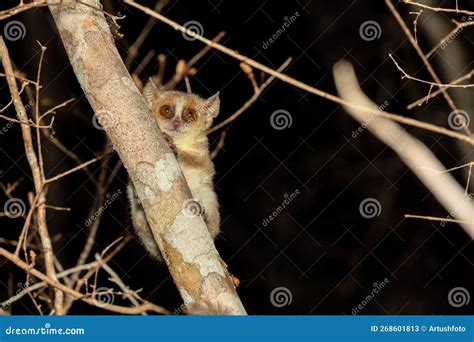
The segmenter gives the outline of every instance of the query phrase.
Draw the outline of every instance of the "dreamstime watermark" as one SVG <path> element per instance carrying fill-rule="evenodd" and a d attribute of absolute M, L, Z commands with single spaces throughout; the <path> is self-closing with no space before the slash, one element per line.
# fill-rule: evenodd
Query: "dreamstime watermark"
<path fill-rule="evenodd" d="M 12 121 L 8 121 L 5 125 L 6 126 L 1 127 L 0 130 L 0 136 L 6 134 L 11 127 L 16 123 Z"/>
<path fill-rule="evenodd" d="M 0 128 L 0 136 L 1 136 L 7 133 L 10 128 L 13 127 L 16 122 L 12 121 L 8 121 L 4 126 Z M 33 104 L 34 106 L 34 101 L 30 101 L 24 106 L 25 110 L 26 111 L 27 111 L 32 108 Z"/>
<path fill-rule="evenodd" d="M 92 123 L 95 128 L 99 130 L 105 130 L 116 126 L 120 122 L 119 121 L 118 117 L 113 115 L 112 113 L 106 110 L 100 110 L 92 116 Z"/>
<path fill-rule="evenodd" d="M 451 129 L 456 130 L 460 130 L 464 129 L 468 127 L 470 123 L 470 117 L 466 111 L 462 110 L 453 110 L 448 116 L 448 124 Z"/>
<path fill-rule="evenodd" d="M 15 20 L 12 21 L 8 22 L 4 27 L 3 33 L 6 39 L 10 41 L 17 41 L 26 37 L 26 30 L 25 26 L 22 22 Z"/>
<path fill-rule="evenodd" d="M 10 198 L 5 202 L 3 210 L 6 217 L 11 218 L 16 218 L 20 217 L 24 215 L 26 211 L 26 206 L 22 199 L 16 198 Z"/>
<path fill-rule="evenodd" d="M 115 193 L 106 195 L 106 199 L 104 200 L 104 204 L 95 212 L 88 218 L 86 219 L 85 223 L 86 227 L 90 226 L 115 200 L 121 195 L 122 195 L 122 190 L 118 189 Z"/>
<path fill-rule="evenodd" d="M 448 45 L 452 43 L 463 31 L 465 27 L 461 25 L 463 24 L 458 24 L 457 28 L 449 36 L 442 39 L 439 46 L 443 50 L 448 47 Z M 474 20 L 474 16 L 462 16 L 461 20 L 466 23 L 466 22 L 470 22 Z"/>
<path fill-rule="evenodd" d="M 85 335 L 85 328 L 53 328 L 50 323 L 45 323 L 43 327 L 35 328 L 18 328 L 10 326 L 4 329 L 6 335 Z"/>
<path fill-rule="evenodd" d="M 441 49 L 443 50 L 459 36 L 463 31 L 463 27 L 460 27 L 459 29 L 455 31 L 450 35 L 442 40 L 440 46 Z"/>
<path fill-rule="evenodd" d="M 377 116 L 375 113 L 372 113 L 369 118 L 366 119 L 356 130 L 352 131 L 351 135 L 353 139 L 356 139 L 365 129 L 369 127 L 372 122 Z M 389 105 L 389 103 L 386 99 L 378 108 L 379 111 L 385 111 L 385 110 Z"/>
<path fill-rule="evenodd" d="M 282 211 L 295 199 L 296 199 L 300 193 L 299 189 L 296 189 L 295 191 L 290 194 L 284 194 L 284 198 L 280 205 L 266 218 L 262 220 L 262 226 L 267 227 L 275 218 L 279 216 Z"/>
<path fill-rule="evenodd" d="M 184 211 L 184 215 L 190 218 L 202 215 L 204 212 L 204 210 L 202 206 L 197 199 L 193 198 L 184 201 L 183 206 Z"/>
<path fill-rule="evenodd" d="M 267 40 L 263 42 L 262 49 L 266 49 L 278 39 L 300 16 L 300 14 L 297 10 L 293 15 L 283 17 L 284 21 L 280 28 Z"/>
<path fill-rule="evenodd" d="M 380 26 L 376 21 L 370 20 L 362 23 L 359 28 L 359 34 L 362 39 L 366 41 L 372 41 L 380 38 L 382 31 Z"/>
<path fill-rule="evenodd" d="M 362 302 L 352 309 L 352 315 L 356 315 L 368 305 L 382 289 L 386 287 L 386 285 L 390 282 L 388 278 L 385 278 L 384 280 L 379 283 L 373 283 L 373 288 L 371 292 L 366 296 Z"/>
<path fill-rule="evenodd" d="M 100 287 L 96 289 L 95 289 L 92 295 L 92 299 L 95 305 L 99 307 L 104 307 L 109 305 L 113 303 L 115 299 L 115 297 L 112 289 L 110 288 L 104 287 Z"/>
<path fill-rule="evenodd" d="M 15 301 L 20 297 L 22 292 L 26 290 L 29 286 L 33 284 L 33 283 L 32 279 L 30 279 L 24 284 L 23 285 L 20 281 L 17 285 L 17 290 L 16 290 L 14 295 L 7 300 L 8 301 L 3 302 L 0 308 L 0 311 L 4 311 L 8 310 L 8 309 L 14 301 Z"/>
<path fill-rule="evenodd" d="M 180 315 L 186 313 L 187 307 L 185 304 L 181 304 L 179 307 L 174 309 L 173 311 L 173 315 Z"/>
<path fill-rule="evenodd" d="M 278 308 L 282 308 L 282 307 L 291 305 L 293 298 L 291 291 L 288 288 L 284 287 L 275 287 L 270 294 L 270 301 L 272 305 Z"/>
<path fill-rule="evenodd" d="M 366 198 L 360 202 L 359 209 L 359 211 L 362 217 L 369 219 L 374 218 L 380 215 L 382 210 L 382 208 L 381 204 L 377 199 L 373 198 Z"/>
<path fill-rule="evenodd" d="M 277 130 L 283 130 L 292 126 L 292 118 L 291 114 L 287 111 L 282 109 L 279 109 L 271 114 L 270 119 L 270 123 L 273 128 Z"/>
<path fill-rule="evenodd" d="M 469 204 L 469 206 L 473 196 L 474 195 L 469 193 L 463 197 L 463 201 L 459 203 L 459 205 L 451 211 L 449 213 L 446 218 L 440 222 L 440 226 L 443 227 L 454 218 L 455 218 L 460 208 L 468 204 Z"/>
<path fill-rule="evenodd" d="M 201 23 L 197 21 L 193 20 L 185 23 L 183 26 L 185 28 L 189 31 L 198 35 L 203 36 L 204 34 L 204 29 Z M 184 39 L 190 41 L 194 41 L 196 38 L 192 36 L 188 33 L 183 32 L 182 34 Z"/>
<path fill-rule="evenodd" d="M 456 308 L 457 308 L 468 305 L 470 301 L 470 294 L 468 290 L 466 288 L 462 287 L 456 287 L 452 289 L 451 289 L 448 294 L 448 301 L 450 305 Z"/>

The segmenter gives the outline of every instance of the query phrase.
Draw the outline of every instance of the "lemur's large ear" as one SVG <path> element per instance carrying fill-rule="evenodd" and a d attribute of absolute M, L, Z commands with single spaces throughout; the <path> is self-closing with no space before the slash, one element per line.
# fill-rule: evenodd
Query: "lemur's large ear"
<path fill-rule="evenodd" d="M 217 92 L 217 93 L 210 97 L 205 101 L 205 107 L 207 111 L 207 116 L 210 120 L 211 119 L 215 118 L 219 113 L 220 107 L 220 101 L 219 92 Z"/>
<path fill-rule="evenodd" d="M 152 78 L 150 77 L 147 82 L 143 90 L 143 95 L 149 104 L 152 105 L 152 102 L 155 97 L 156 96 L 158 91 L 159 91 Z"/>

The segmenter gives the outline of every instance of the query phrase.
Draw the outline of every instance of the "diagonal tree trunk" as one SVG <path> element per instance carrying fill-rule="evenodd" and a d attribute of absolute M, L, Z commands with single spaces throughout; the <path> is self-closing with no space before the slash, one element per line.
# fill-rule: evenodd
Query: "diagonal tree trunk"
<path fill-rule="evenodd" d="M 186 212 L 183 204 L 190 198 L 190 192 L 176 160 L 154 120 L 150 109 L 132 80 L 117 50 L 107 22 L 103 14 L 99 0 L 82 0 L 82 2 L 58 5 L 51 1 L 50 9 L 78 80 L 87 98 L 97 117 L 105 129 L 128 172 L 146 213 L 154 237 L 170 270 L 171 274 L 189 312 L 246 315 L 245 310 L 235 290 L 233 283 L 220 258 L 205 224 L 200 216 L 191 217 Z"/>

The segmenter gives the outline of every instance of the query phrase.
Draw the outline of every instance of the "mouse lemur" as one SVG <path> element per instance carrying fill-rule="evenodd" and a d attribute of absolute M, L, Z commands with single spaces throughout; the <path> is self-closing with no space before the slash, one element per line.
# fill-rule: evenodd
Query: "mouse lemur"
<path fill-rule="evenodd" d="M 218 200 L 213 186 L 214 166 L 210 158 L 207 131 L 210 127 L 214 118 L 218 115 L 220 107 L 219 92 L 208 99 L 204 99 L 194 94 L 190 94 L 179 91 L 160 91 L 150 79 L 144 89 L 143 94 L 150 105 L 157 124 L 161 130 L 175 155 L 192 194 L 193 199 L 198 202 L 201 214 L 213 238 L 219 233 L 220 216 Z M 129 180 L 128 191 L 133 225 L 147 250 L 158 260 L 162 260 L 161 253 L 153 237 L 143 209 L 131 182 Z"/>

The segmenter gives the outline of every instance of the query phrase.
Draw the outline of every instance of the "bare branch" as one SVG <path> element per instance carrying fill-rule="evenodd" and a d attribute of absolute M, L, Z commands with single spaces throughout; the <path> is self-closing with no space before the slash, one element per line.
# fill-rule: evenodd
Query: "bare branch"
<path fill-rule="evenodd" d="M 402 72 L 403 76 L 402 78 L 406 78 L 414 81 L 430 85 L 431 86 L 435 86 L 440 88 L 439 91 L 442 92 L 441 88 L 445 89 L 448 88 L 469 88 L 474 87 L 474 84 L 456 84 L 452 83 L 448 84 L 437 83 L 424 80 L 411 76 L 398 64 L 392 55 L 393 54 L 389 54 L 390 59 L 391 58 L 398 70 Z M 429 97 L 430 95 L 426 96 Z"/>
<path fill-rule="evenodd" d="M 80 170 L 88 166 L 89 165 L 94 163 L 104 158 L 106 156 L 104 155 L 100 156 L 92 159 L 77 166 L 71 169 L 52 177 L 45 180 L 45 184 L 46 184 L 59 180 L 64 177 Z"/>
<path fill-rule="evenodd" d="M 441 89 L 439 89 L 422 98 L 409 104 L 406 108 L 410 110 L 417 106 L 420 106 L 423 102 L 427 101 L 426 102 L 430 99 L 435 97 L 441 93 Z M 468 73 L 452 81 L 449 85 L 453 85 L 458 84 L 463 81 L 471 78 L 474 74 L 474 69 Z"/>
<path fill-rule="evenodd" d="M 427 5 L 412 1 L 413 0 L 402 0 L 404 3 L 412 5 L 423 8 L 436 12 L 454 13 L 470 15 L 474 15 L 474 12 L 466 10 L 462 10 L 458 8 L 452 9 L 448 8 L 436 7 Z"/>
<path fill-rule="evenodd" d="M 449 173 L 443 172 L 445 168 L 441 163 L 424 144 L 409 134 L 397 124 L 382 117 L 376 117 L 365 111 L 358 110 L 345 106 L 346 111 L 361 124 L 365 124 L 374 135 L 397 153 L 402 160 L 431 192 L 444 208 L 453 216 L 458 219 L 461 226 L 471 238 L 474 238 L 474 209 L 470 197 L 465 196 L 463 189 Z M 334 78 L 338 92 L 344 98 L 350 98 L 355 102 L 376 108 L 378 108 L 361 90 L 351 64 L 343 60 L 334 66 Z M 435 173 L 426 169 L 441 171 Z"/>

